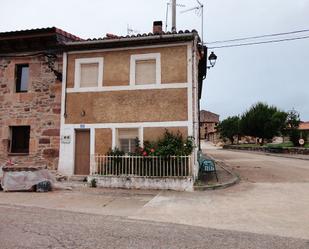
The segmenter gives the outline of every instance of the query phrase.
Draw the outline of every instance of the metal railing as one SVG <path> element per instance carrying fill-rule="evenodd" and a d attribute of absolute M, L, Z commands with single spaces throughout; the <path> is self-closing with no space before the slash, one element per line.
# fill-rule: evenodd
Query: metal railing
<path fill-rule="evenodd" d="M 191 156 L 171 156 L 167 157 L 157 156 L 119 156 L 99 155 L 95 155 L 95 164 L 92 170 L 92 175 L 115 176 L 126 176 L 149 177 L 186 177 L 192 175 L 191 164 Z"/>

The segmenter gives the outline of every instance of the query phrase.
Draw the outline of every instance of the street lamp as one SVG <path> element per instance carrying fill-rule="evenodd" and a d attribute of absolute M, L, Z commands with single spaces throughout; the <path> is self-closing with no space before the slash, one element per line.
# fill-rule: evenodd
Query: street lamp
<path fill-rule="evenodd" d="M 205 63 L 206 63 L 205 74 L 204 74 L 202 79 L 200 80 L 204 80 L 206 77 L 207 73 L 207 69 L 209 69 L 215 66 L 217 58 L 217 55 L 213 52 L 212 51 L 208 58 L 210 66 L 207 66 L 207 62 L 204 57 L 204 65 L 203 65 L 205 68 Z M 198 117 L 198 127 L 199 125 L 198 134 L 199 136 L 198 147 L 201 152 L 201 144 L 200 140 L 201 140 L 200 121 L 200 98 L 199 96 L 198 107 L 199 114 Z M 207 53 L 207 49 L 204 45 L 204 49 L 206 55 Z"/>
<path fill-rule="evenodd" d="M 209 62 L 210 62 L 210 66 L 206 67 L 209 69 L 215 66 L 217 58 L 216 54 L 213 52 L 212 51 L 208 58 Z"/>

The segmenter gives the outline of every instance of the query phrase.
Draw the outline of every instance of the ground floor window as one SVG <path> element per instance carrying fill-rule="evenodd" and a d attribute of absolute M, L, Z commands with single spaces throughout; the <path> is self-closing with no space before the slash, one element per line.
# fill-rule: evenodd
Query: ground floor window
<path fill-rule="evenodd" d="M 30 133 L 30 126 L 11 126 L 10 129 L 11 136 L 10 143 L 10 153 L 29 153 L 29 149 Z"/>
<path fill-rule="evenodd" d="M 136 141 L 139 137 L 139 130 L 136 128 L 120 128 L 122 129 L 118 129 L 118 146 L 120 150 L 125 152 L 126 153 L 130 153 L 135 152 L 136 148 Z"/>

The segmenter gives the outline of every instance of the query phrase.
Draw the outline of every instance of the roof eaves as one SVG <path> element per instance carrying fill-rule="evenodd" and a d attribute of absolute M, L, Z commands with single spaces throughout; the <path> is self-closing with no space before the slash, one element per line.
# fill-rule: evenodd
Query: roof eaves
<path fill-rule="evenodd" d="M 178 34 L 165 34 L 163 35 L 155 34 L 144 36 L 143 35 L 137 36 L 130 36 L 115 38 L 103 38 L 95 39 L 80 41 L 66 42 L 67 47 L 68 46 L 85 45 L 100 44 L 113 43 L 126 42 L 145 41 L 158 40 L 171 39 L 180 40 L 188 38 L 192 38 L 196 35 L 193 33 L 186 33 L 182 34 L 176 33 Z"/>

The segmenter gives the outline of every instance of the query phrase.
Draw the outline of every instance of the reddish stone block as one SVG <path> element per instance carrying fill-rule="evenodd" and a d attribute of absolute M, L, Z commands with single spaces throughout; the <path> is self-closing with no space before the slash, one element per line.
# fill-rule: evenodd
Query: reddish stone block
<path fill-rule="evenodd" d="M 39 144 L 50 144 L 50 138 L 40 138 L 39 140 Z"/>
<path fill-rule="evenodd" d="M 57 149 L 46 149 L 42 151 L 44 152 L 43 153 L 44 157 L 50 158 L 54 158 L 59 156 L 59 150 Z"/>
<path fill-rule="evenodd" d="M 30 70 L 30 75 L 33 77 L 40 77 L 41 68 L 41 64 L 39 63 L 31 63 L 29 70 Z"/>
<path fill-rule="evenodd" d="M 22 102 L 29 102 L 33 100 L 35 96 L 34 95 L 33 93 L 23 93 L 19 95 L 19 100 Z"/>
<path fill-rule="evenodd" d="M 60 129 L 46 129 L 48 130 L 44 130 L 42 134 L 44 136 L 59 136 L 60 134 Z"/>
<path fill-rule="evenodd" d="M 53 110 L 52 110 L 54 114 L 60 114 L 61 113 L 61 109 L 59 108 L 53 108 Z"/>

